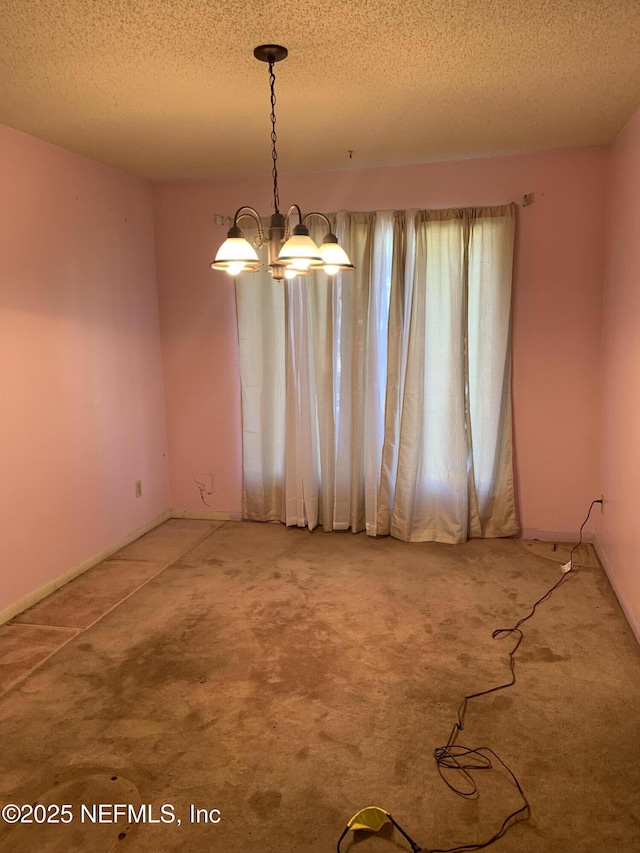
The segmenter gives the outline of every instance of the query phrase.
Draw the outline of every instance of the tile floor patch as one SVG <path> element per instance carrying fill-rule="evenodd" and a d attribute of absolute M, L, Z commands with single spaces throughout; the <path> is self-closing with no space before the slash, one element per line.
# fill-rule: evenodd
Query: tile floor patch
<path fill-rule="evenodd" d="M 192 547 L 224 524 L 224 520 L 171 519 L 124 548 L 119 552 L 81 575 L 15 618 L 9 623 L 0 627 L 0 694 L 4 693 L 31 673 L 70 639 L 92 624 L 119 604 Z"/>
<path fill-rule="evenodd" d="M 158 562 L 110 559 L 97 565 L 13 619 L 14 624 L 24 624 L 83 628 L 89 626 L 166 566 L 166 560 Z"/>
<path fill-rule="evenodd" d="M 0 625 L 0 695 L 28 675 L 45 660 L 78 633 L 76 630 L 37 626 L 13 624 Z"/>
<path fill-rule="evenodd" d="M 186 550 L 215 529 L 225 523 L 224 521 L 209 521 L 185 519 L 171 519 L 141 537 L 114 554 L 111 559 L 120 560 L 130 560 L 161 561 L 172 562 Z"/>

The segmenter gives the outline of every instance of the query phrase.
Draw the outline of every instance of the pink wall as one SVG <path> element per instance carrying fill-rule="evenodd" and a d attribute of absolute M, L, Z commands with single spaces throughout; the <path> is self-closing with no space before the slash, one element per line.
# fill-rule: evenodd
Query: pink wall
<path fill-rule="evenodd" d="M 637 537 L 638 515 L 640 506 L 640 109 L 638 109 L 619 136 L 612 150 L 608 222 L 607 259 L 605 281 L 603 323 L 603 381 L 601 483 L 605 500 L 597 542 L 601 557 L 636 635 L 640 641 L 640 550 Z"/>
<path fill-rule="evenodd" d="M 168 507 L 168 474 L 156 286 L 151 192 L 144 182 L 8 128 L 0 127 L 0 248 L 1 268 L 0 305 L 0 469 L 2 486 L 0 490 L 0 611 L 147 523 Z M 143 497 L 134 498 L 134 481 L 143 480 Z"/>
<path fill-rule="evenodd" d="M 599 437 L 599 385 L 607 150 L 594 149 L 409 166 L 283 176 L 280 195 L 284 207 L 295 201 L 305 210 L 434 208 L 519 202 L 524 193 L 536 193 L 533 205 L 519 209 L 514 315 L 514 393 L 516 454 L 521 524 L 529 534 L 543 536 L 545 531 L 573 534 L 583 519 L 590 499 L 600 494 L 597 464 Z M 265 215 L 272 211 L 268 178 L 248 178 L 205 183 L 173 182 L 154 186 L 157 267 L 166 393 L 172 506 L 192 510 L 241 511 L 240 401 L 233 283 L 225 274 L 208 269 L 226 229 L 213 224 L 215 213 L 230 215 L 242 204 L 253 204 Z M 194 479 L 203 480 L 213 474 L 213 493 L 204 506 Z"/>

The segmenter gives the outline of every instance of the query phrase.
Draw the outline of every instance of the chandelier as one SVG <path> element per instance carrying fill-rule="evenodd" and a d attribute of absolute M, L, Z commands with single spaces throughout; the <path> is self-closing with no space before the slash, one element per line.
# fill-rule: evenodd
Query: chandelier
<path fill-rule="evenodd" d="M 268 63 L 271 100 L 271 124 L 273 196 L 274 212 L 271 216 L 265 233 L 260 216 L 254 208 L 247 206 L 240 207 L 235 214 L 232 226 L 211 265 L 213 269 L 223 270 L 233 276 L 246 272 L 256 272 L 262 265 L 255 250 L 266 244 L 268 248 L 268 270 L 275 280 L 290 279 L 300 275 L 307 276 L 314 270 L 322 270 L 330 276 L 339 272 L 354 269 L 346 253 L 339 244 L 327 217 L 323 213 L 311 212 L 303 216 L 300 207 L 295 204 L 290 206 L 285 217 L 280 211 L 278 189 L 275 79 L 274 64 L 286 58 L 288 54 L 287 48 L 277 45 L 262 45 L 254 48 L 254 55 L 258 60 Z M 325 221 L 328 231 L 319 248 L 311 238 L 305 222 L 312 217 L 319 217 Z M 248 241 L 238 223 L 241 218 L 254 219 L 258 233 L 252 244 Z M 291 230 L 290 221 L 293 214 L 297 214 L 298 224 Z"/>

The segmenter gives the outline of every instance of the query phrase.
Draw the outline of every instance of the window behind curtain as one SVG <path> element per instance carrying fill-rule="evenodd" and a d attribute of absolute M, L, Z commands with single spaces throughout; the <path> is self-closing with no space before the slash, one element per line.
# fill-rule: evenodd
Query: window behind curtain
<path fill-rule="evenodd" d="M 511 442 L 510 315 L 515 207 L 338 214 L 331 218 L 339 239 L 358 269 L 332 278 L 322 274 L 275 283 L 266 272 L 241 276 L 236 283 L 243 413 L 244 516 L 256 520 L 280 520 L 292 525 L 388 534 L 410 541 L 460 542 L 470 536 L 507 536 L 517 532 Z"/>

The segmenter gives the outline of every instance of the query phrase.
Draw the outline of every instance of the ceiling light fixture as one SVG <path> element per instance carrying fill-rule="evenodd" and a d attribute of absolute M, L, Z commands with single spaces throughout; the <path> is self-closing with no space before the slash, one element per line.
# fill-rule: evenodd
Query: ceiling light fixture
<path fill-rule="evenodd" d="M 313 270 L 320 269 L 331 275 L 355 268 L 333 233 L 328 218 L 322 213 L 312 212 L 303 216 L 299 205 L 291 205 L 285 217 L 279 210 L 279 202 L 276 139 L 276 108 L 274 64 L 286 58 L 288 54 L 287 48 L 277 45 L 262 45 L 255 48 L 254 55 L 258 60 L 268 63 L 271 98 L 271 123 L 273 195 L 274 208 L 266 235 L 260 217 L 254 207 L 241 206 L 235 214 L 232 226 L 211 265 L 213 269 L 223 270 L 234 276 L 244 272 L 256 272 L 262 265 L 255 250 L 266 244 L 268 248 L 268 261 L 269 271 L 274 279 L 279 280 L 293 278 L 298 275 L 309 276 Z M 305 222 L 313 216 L 322 218 L 329 229 L 319 248 L 312 239 Z M 237 223 L 242 217 L 252 218 L 257 226 L 258 234 L 252 246 Z M 298 223 L 291 232 L 290 219 L 293 213 L 297 213 Z"/>

